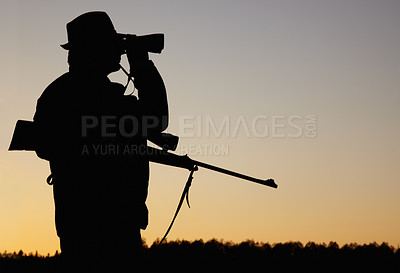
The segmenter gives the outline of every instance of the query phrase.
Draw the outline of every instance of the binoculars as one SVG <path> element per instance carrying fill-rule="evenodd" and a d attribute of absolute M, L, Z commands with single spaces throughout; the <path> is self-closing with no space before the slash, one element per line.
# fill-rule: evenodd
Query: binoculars
<path fill-rule="evenodd" d="M 118 34 L 118 36 L 121 40 L 121 45 L 125 53 L 127 49 L 137 50 L 138 49 L 153 53 L 158 53 L 159 55 L 164 48 L 164 34 L 156 33 L 158 34 L 151 34 L 139 36 L 132 34 Z"/>

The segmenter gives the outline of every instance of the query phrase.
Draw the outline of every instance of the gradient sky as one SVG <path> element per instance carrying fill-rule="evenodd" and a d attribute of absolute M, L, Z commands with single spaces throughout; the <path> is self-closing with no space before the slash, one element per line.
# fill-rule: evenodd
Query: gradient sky
<path fill-rule="evenodd" d="M 171 118 L 168 132 L 182 135 L 177 153 L 188 152 L 192 158 L 262 178 L 274 177 L 280 188 L 276 190 L 202 169 L 196 173 L 190 195 L 192 209 L 183 208 L 168 239 L 222 239 L 237 242 L 247 239 L 266 242 L 307 241 L 349 243 L 388 242 L 397 247 L 400 243 L 400 122 L 400 1 L 340 0 L 242 1 L 2 1 L 0 5 L 0 123 L 0 251 L 38 251 L 45 254 L 59 248 L 54 226 L 52 188 L 44 183 L 49 171 L 48 162 L 39 159 L 33 152 L 7 152 L 16 120 L 33 118 L 37 99 L 49 83 L 67 70 L 67 53 L 59 45 L 66 42 L 65 24 L 86 11 L 103 9 L 110 15 L 118 32 L 142 34 L 160 32 L 165 33 L 166 45 L 162 55 L 151 55 L 164 78 L 167 87 Z M 163 235 L 172 217 L 188 174 L 185 170 L 152 164 L 149 196 L 150 226 L 142 234 L 149 244 Z M 126 79 L 121 71 L 110 76 L 113 80 L 125 83 Z M 210 147 L 227 149 L 227 153 L 204 153 Z M 223 130 L 220 135 L 212 130 L 212 125 Z M 307 136 L 308 128 L 314 133 Z"/>

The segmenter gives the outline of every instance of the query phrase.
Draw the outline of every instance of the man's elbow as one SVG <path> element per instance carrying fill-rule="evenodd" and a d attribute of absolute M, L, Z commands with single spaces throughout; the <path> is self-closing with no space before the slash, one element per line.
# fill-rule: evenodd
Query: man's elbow
<path fill-rule="evenodd" d="M 169 116 L 168 111 L 168 107 L 166 104 L 166 106 L 161 108 L 161 111 L 158 112 L 156 116 L 156 119 L 154 123 L 157 131 L 162 132 L 166 130 L 169 124 Z"/>
<path fill-rule="evenodd" d="M 151 135 L 160 133 L 166 130 L 168 126 L 169 121 L 168 120 L 168 114 L 160 116 L 145 116 L 143 120 L 143 132 L 147 135 Z"/>
<path fill-rule="evenodd" d="M 167 112 L 166 114 L 161 116 L 161 117 L 158 118 L 158 126 L 156 126 L 157 131 L 161 132 L 165 131 L 168 127 L 169 123 L 169 119 L 168 114 Z"/>
<path fill-rule="evenodd" d="M 161 122 L 160 126 L 161 132 L 166 130 L 168 128 L 169 122 L 169 116 L 167 111 L 166 114 L 161 117 Z"/>

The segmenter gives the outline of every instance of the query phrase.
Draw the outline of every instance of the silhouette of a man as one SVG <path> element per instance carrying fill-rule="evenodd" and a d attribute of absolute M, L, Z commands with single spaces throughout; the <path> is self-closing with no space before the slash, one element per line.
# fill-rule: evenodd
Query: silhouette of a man
<path fill-rule="evenodd" d="M 137 46 L 124 43 L 105 12 L 89 12 L 79 16 L 67 24 L 68 43 L 62 46 L 68 53 L 69 71 L 58 78 L 49 85 L 38 100 L 34 121 L 40 136 L 36 151 L 38 156 L 49 161 L 54 184 L 55 216 L 56 228 L 60 241 L 62 256 L 74 272 L 106 271 L 115 272 L 117 266 L 126 270 L 140 251 L 141 245 L 140 229 L 145 229 L 148 222 L 148 212 L 145 203 L 147 196 L 149 173 L 149 164 L 145 157 L 137 155 L 146 145 L 146 136 L 159 133 L 166 129 L 168 118 L 168 107 L 165 87 L 161 77 L 148 55 L 147 51 Z M 109 81 L 107 75 L 120 69 L 121 55 L 126 51 L 138 96 L 124 95 L 125 89 L 123 85 Z"/>

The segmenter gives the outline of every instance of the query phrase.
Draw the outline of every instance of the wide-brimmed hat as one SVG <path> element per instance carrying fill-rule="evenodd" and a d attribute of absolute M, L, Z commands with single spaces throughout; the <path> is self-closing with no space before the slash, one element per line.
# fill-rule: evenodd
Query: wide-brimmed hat
<path fill-rule="evenodd" d="M 94 45 L 102 44 L 107 43 L 111 43 L 117 40 L 117 33 L 110 18 L 106 12 L 100 11 L 93 11 L 82 14 L 70 22 L 66 25 L 67 31 L 68 43 L 61 45 L 61 47 L 67 50 L 78 48 L 82 48 Z"/>

